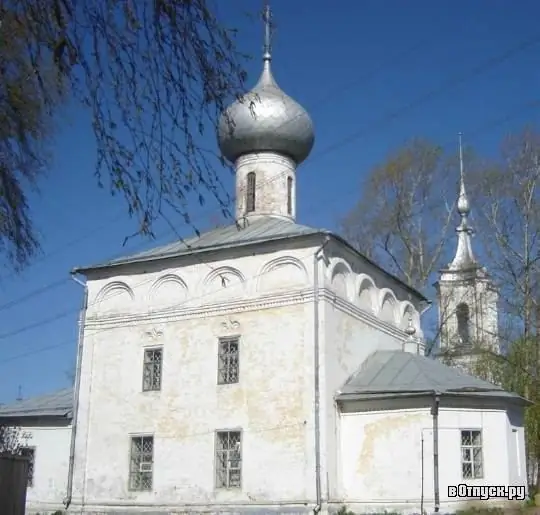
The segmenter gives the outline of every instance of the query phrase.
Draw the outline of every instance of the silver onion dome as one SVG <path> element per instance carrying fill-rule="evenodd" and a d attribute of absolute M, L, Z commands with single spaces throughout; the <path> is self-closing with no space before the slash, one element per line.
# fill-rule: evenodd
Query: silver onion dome
<path fill-rule="evenodd" d="M 314 132 L 312 120 L 305 109 L 281 90 L 272 75 L 270 67 L 271 55 L 270 51 L 271 13 L 267 4 L 263 17 L 265 24 L 265 49 L 263 57 L 264 66 L 260 79 L 253 89 L 226 109 L 220 119 L 218 129 L 218 141 L 221 152 L 232 163 L 243 154 L 270 151 L 291 157 L 298 165 L 305 160 L 313 148 L 314 140 Z"/>
<path fill-rule="evenodd" d="M 265 57 L 263 72 L 255 87 L 225 110 L 220 119 L 218 133 L 219 146 L 222 153 L 229 161 L 233 162 L 242 154 L 270 151 L 285 155 L 291 158 L 298 164 L 304 161 L 312 150 L 314 143 L 314 132 L 312 120 L 304 108 L 281 90 L 273 78 L 270 68 L 270 59 Z"/>

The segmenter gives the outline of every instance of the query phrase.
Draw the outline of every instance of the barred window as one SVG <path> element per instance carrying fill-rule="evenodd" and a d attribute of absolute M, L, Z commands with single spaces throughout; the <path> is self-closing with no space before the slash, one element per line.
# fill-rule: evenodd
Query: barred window
<path fill-rule="evenodd" d="M 239 382 L 239 340 L 238 336 L 233 338 L 219 338 L 218 357 L 218 384 L 231 384 Z"/>
<path fill-rule="evenodd" d="M 133 491 L 148 491 L 152 490 L 153 478 L 153 454 L 154 440 L 153 436 L 137 436 L 131 438 L 130 460 L 129 489 Z"/>
<path fill-rule="evenodd" d="M 143 391 L 158 391 L 161 389 L 162 367 L 162 362 L 163 352 L 161 348 L 154 348 L 152 349 L 145 349 L 144 353 L 143 374 Z"/>
<path fill-rule="evenodd" d="M 28 459 L 27 485 L 28 487 L 32 487 L 34 483 L 35 456 L 35 448 L 31 447 L 21 447 L 20 450 L 20 455 Z"/>
<path fill-rule="evenodd" d="M 483 478 L 482 435 L 480 430 L 461 430 L 461 453 L 462 475 L 463 479 L 479 479 Z"/>
<path fill-rule="evenodd" d="M 249 213 L 255 211 L 255 206 L 256 184 L 256 177 L 255 172 L 251 172 L 247 174 L 246 202 L 246 212 Z"/>
<path fill-rule="evenodd" d="M 216 486 L 219 488 L 241 488 L 241 463 L 242 459 L 241 452 L 241 431 L 219 431 L 216 436 Z"/>

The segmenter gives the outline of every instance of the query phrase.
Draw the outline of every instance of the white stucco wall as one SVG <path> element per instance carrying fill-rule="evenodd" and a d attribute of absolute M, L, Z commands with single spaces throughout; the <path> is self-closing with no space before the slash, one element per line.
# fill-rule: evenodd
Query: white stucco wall
<path fill-rule="evenodd" d="M 63 509 L 63 501 L 66 496 L 69 464 L 69 454 L 71 434 L 71 426 L 63 422 L 54 423 L 42 422 L 35 424 L 21 427 L 22 442 L 24 446 L 33 447 L 35 450 L 34 473 L 33 486 L 27 488 L 27 514 L 50 512 Z"/>
<path fill-rule="evenodd" d="M 315 499 L 314 406 L 314 330 L 313 255 L 317 247 L 282 242 L 252 251 L 230 251 L 201 264 L 201 258 L 188 258 L 158 269 L 149 264 L 118 275 L 89 280 L 89 305 L 85 329 L 75 467 L 73 505 L 75 511 L 84 503 L 86 512 L 113 510 L 120 507 L 136 509 L 147 507 L 163 511 L 188 505 L 194 511 L 232 504 L 256 510 L 265 505 L 282 511 L 310 511 Z M 319 262 L 321 359 L 321 425 L 322 451 L 332 464 L 332 477 L 336 478 L 334 433 L 333 393 L 371 351 L 386 345 L 396 345 L 404 337 L 399 300 L 394 321 L 377 325 L 382 310 L 362 305 L 364 297 L 356 294 L 358 274 L 346 277 L 346 291 L 342 291 L 333 274 L 334 262 Z M 242 490 L 221 491 L 214 488 L 214 431 L 238 428 L 243 430 Z M 129 434 L 153 433 L 155 441 L 155 468 L 153 493 L 128 491 Z M 217 386 L 217 338 L 231 334 L 240 334 L 240 384 Z M 164 367 L 161 392 L 141 393 L 143 348 L 153 345 L 164 346 Z M 388 302 L 388 293 L 381 288 L 371 291 L 376 305 Z M 324 484 L 329 473 L 323 462 L 322 473 Z"/>
<path fill-rule="evenodd" d="M 326 288 L 321 305 L 321 323 L 323 366 L 321 370 L 322 381 L 321 408 L 323 455 L 323 490 L 329 498 L 341 499 L 340 476 L 341 472 L 338 461 L 338 412 L 334 400 L 337 391 L 360 366 L 369 355 L 378 350 L 401 350 L 423 353 L 423 342 L 409 346 L 410 340 L 403 330 L 409 325 L 409 315 L 418 335 L 422 336 L 418 311 L 411 301 L 415 302 L 405 288 L 396 288 L 379 272 L 340 246 L 333 246 L 328 250 L 329 257 L 322 271 Z"/>
<path fill-rule="evenodd" d="M 272 152 L 261 152 L 256 154 L 247 154 L 239 157 L 235 164 L 236 170 L 236 219 L 240 220 L 247 214 L 248 216 L 273 215 L 294 219 L 296 215 L 296 165 L 292 159 Z M 256 180 L 255 199 L 255 211 L 246 214 L 246 203 L 247 175 L 251 172 L 255 173 Z M 291 211 L 289 214 L 287 201 L 288 193 L 288 178 L 292 179 L 291 202 Z"/>
<path fill-rule="evenodd" d="M 385 510 L 420 513 L 423 492 L 424 509 L 430 512 L 434 506 L 433 457 L 433 420 L 428 406 L 408 409 L 399 409 L 341 414 L 340 439 L 340 460 L 342 472 L 343 498 L 346 505 L 356 512 L 381 512 Z M 509 478 L 509 469 L 515 461 L 516 440 L 510 436 L 513 432 L 504 410 L 487 410 L 441 407 L 439 415 L 439 476 L 441 513 L 456 511 L 462 502 L 448 497 L 448 486 L 463 483 L 470 485 L 522 485 L 526 483 L 524 470 L 519 478 L 515 476 L 517 469 L 513 469 L 513 478 Z M 462 480 L 460 434 L 461 429 L 482 429 L 483 444 L 484 478 L 480 480 Z M 523 429 L 518 427 L 518 434 L 523 437 Z"/>
<path fill-rule="evenodd" d="M 203 509 L 216 504 L 285 504 L 302 507 L 314 497 L 313 412 L 312 406 L 313 316 L 309 293 L 310 273 L 302 258 L 313 253 L 310 249 L 273 249 L 269 253 L 157 272 L 140 288 L 134 286 L 122 305 L 116 297 L 109 312 L 117 313 L 114 319 L 104 312 L 103 303 L 92 303 L 92 298 L 100 297 L 104 283 L 89 286 L 90 304 L 85 332 L 75 473 L 74 508 L 84 502 L 87 511 L 126 506 L 136 509 L 151 505 L 164 511 L 187 504 Z M 222 429 L 242 429 L 242 490 L 216 490 L 214 469 L 215 431 Z M 154 492 L 128 492 L 129 438 L 132 433 L 153 433 L 155 444 Z M 217 341 L 220 336 L 240 335 L 240 383 L 231 385 L 217 385 Z M 150 345 L 163 345 L 164 363 L 162 391 L 141 393 L 143 348 Z M 137 284 L 143 277 L 110 278 L 105 282 Z M 170 287 L 156 294 L 156 285 L 165 284 L 159 277 L 178 277 L 168 280 Z M 221 270 L 227 279 L 225 289 L 215 270 Z"/>

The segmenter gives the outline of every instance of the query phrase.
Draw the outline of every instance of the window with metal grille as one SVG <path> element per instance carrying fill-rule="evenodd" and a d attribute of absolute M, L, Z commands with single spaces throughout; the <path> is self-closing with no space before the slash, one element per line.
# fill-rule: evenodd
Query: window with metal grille
<path fill-rule="evenodd" d="M 21 447 L 20 450 L 20 455 L 28 459 L 27 487 L 32 487 L 34 482 L 35 455 L 35 448 L 31 447 Z"/>
<path fill-rule="evenodd" d="M 161 389 L 162 367 L 162 362 L 163 352 L 161 348 L 154 348 L 152 349 L 145 349 L 144 353 L 143 374 L 143 391 L 158 391 Z"/>
<path fill-rule="evenodd" d="M 218 384 L 229 384 L 238 383 L 239 379 L 239 337 L 234 337 L 232 338 L 220 338 L 218 344 Z"/>
<path fill-rule="evenodd" d="M 482 435 L 480 430 L 461 430 L 461 455 L 462 475 L 463 479 L 479 479 L 483 477 Z"/>
<path fill-rule="evenodd" d="M 290 216 L 292 213 L 292 192 L 293 180 L 291 177 L 287 177 L 287 211 Z"/>
<path fill-rule="evenodd" d="M 247 174 L 246 202 L 246 211 L 247 213 L 255 211 L 255 204 L 256 182 L 256 177 L 255 172 L 251 172 Z"/>
<path fill-rule="evenodd" d="M 216 486 L 219 488 L 241 488 L 241 463 L 242 459 L 241 452 L 241 431 L 221 431 L 216 433 Z"/>
<path fill-rule="evenodd" d="M 153 478 L 153 454 L 154 440 L 153 436 L 135 436 L 131 438 L 130 460 L 129 489 L 133 491 L 147 491 L 152 490 Z"/>

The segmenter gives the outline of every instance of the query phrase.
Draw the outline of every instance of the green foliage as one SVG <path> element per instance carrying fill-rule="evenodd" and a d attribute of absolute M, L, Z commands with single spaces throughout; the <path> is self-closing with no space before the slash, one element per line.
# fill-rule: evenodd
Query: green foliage
<path fill-rule="evenodd" d="M 353 511 L 348 510 L 346 506 L 342 506 L 336 515 L 355 515 Z"/>
<path fill-rule="evenodd" d="M 345 506 L 342 506 L 336 514 L 337 515 L 356 515 L 356 513 L 350 510 Z M 385 511 L 378 513 L 372 513 L 369 515 L 400 515 L 396 512 Z"/>
<path fill-rule="evenodd" d="M 20 449 L 20 429 L 18 428 L 4 425 L 0 425 L 0 454 L 18 454 Z"/>
<path fill-rule="evenodd" d="M 456 515 L 501 515 L 506 512 L 504 509 L 495 507 L 476 507 L 472 506 L 465 509 L 456 511 Z"/>

